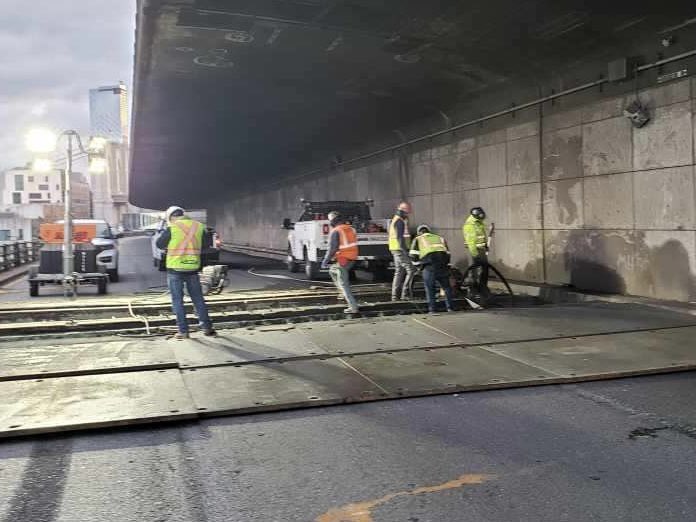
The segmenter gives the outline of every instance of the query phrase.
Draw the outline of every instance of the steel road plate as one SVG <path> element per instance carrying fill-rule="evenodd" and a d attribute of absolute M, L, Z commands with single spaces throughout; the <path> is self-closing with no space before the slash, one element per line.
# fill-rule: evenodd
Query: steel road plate
<path fill-rule="evenodd" d="M 0 396 L 4 397 L 0 405 L 0 437 L 93 428 L 98 428 L 158 421 L 191 418 L 196 417 L 196 411 L 178 369 L 150 371 L 0 382 Z"/>

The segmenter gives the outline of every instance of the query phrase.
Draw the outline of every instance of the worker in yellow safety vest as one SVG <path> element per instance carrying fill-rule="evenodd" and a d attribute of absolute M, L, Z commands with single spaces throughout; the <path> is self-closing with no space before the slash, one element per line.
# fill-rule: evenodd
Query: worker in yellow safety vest
<path fill-rule="evenodd" d="M 480 207 L 475 207 L 470 210 L 470 214 L 464 224 L 462 229 L 464 240 L 472 257 L 477 288 L 480 294 L 488 294 L 488 274 L 489 270 L 488 257 L 488 236 L 486 230 L 486 226 L 484 221 L 486 217 L 485 211 Z"/>
<path fill-rule="evenodd" d="M 169 226 L 162 233 L 156 242 L 157 247 L 166 251 L 167 282 L 172 301 L 172 308 L 176 317 L 178 332 L 174 335 L 174 339 L 184 339 L 189 337 L 189 329 L 183 299 L 185 285 L 192 301 L 198 317 L 202 333 L 207 336 L 216 336 L 203 295 L 198 272 L 201 267 L 201 254 L 205 239 L 209 240 L 205 233 L 205 226 L 201 223 L 193 220 L 185 215 L 184 209 L 178 206 L 170 206 L 165 213 L 165 218 Z"/>
<path fill-rule="evenodd" d="M 417 235 L 411 244 L 410 255 L 422 269 L 422 274 L 430 313 L 435 313 L 437 302 L 437 287 L 438 283 L 445 292 L 447 311 L 453 311 L 453 294 L 450 282 L 450 270 L 449 266 L 450 254 L 446 241 L 442 236 L 432 233 L 428 225 L 422 224 L 417 228 Z"/>
<path fill-rule="evenodd" d="M 342 215 L 337 211 L 333 211 L 328 214 L 331 230 L 329 237 L 329 247 L 322 262 L 322 268 L 328 268 L 333 282 L 342 294 L 348 306 L 343 313 L 359 313 L 359 307 L 350 287 L 350 273 L 358 257 L 359 252 L 357 234 L 354 228 L 346 222 Z"/>
<path fill-rule="evenodd" d="M 393 257 L 394 266 L 395 270 L 392 285 L 391 298 L 393 302 L 399 299 L 405 300 L 410 297 L 410 290 L 413 277 L 415 273 L 415 269 L 409 257 L 409 246 L 411 239 L 409 229 L 408 216 L 411 211 L 411 206 L 406 202 L 401 202 L 398 207 L 390 223 L 388 236 L 389 240 L 389 249 Z"/>

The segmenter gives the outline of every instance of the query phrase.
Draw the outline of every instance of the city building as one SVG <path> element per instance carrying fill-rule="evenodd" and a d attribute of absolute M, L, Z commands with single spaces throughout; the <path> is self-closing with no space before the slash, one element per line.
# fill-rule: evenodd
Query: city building
<path fill-rule="evenodd" d="M 105 151 L 107 164 L 106 172 L 99 174 L 92 174 L 89 179 L 92 192 L 93 215 L 114 225 L 122 224 L 125 214 L 137 212 L 136 208 L 129 205 L 128 185 L 128 160 L 129 156 L 128 133 L 129 118 L 126 87 L 122 84 L 106 86 L 90 90 L 90 127 L 92 136 L 99 136 L 107 139 Z"/>
<path fill-rule="evenodd" d="M 28 239 L 37 236 L 38 226 L 41 222 L 49 222 L 64 218 L 64 210 L 63 203 L 64 199 L 63 188 L 64 170 L 56 169 L 46 173 L 36 173 L 28 166 L 9 169 L 0 174 L 0 241 L 10 241 Z M 74 218 L 92 218 L 90 187 L 84 175 L 75 171 L 71 177 L 71 210 Z"/>
<path fill-rule="evenodd" d="M 90 131 L 92 136 L 100 136 L 111 142 L 127 144 L 129 124 L 127 90 L 124 84 L 120 83 L 118 85 L 98 87 L 89 91 L 90 109 Z"/>

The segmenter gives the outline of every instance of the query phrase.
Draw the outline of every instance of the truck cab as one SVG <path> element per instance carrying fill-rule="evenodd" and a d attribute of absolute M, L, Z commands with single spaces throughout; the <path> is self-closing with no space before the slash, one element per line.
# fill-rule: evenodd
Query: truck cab
<path fill-rule="evenodd" d="M 388 219 L 372 220 L 370 212 L 372 200 L 360 201 L 310 201 L 301 199 L 302 211 L 298 220 L 293 222 L 287 217 L 283 222 L 283 228 L 288 229 L 287 265 L 290 272 L 298 272 L 302 266 L 308 279 L 314 279 L 320 271 L 321 262 L 328 249 L 328 242 L 331 229 L 328 214 L 332 211 L 338 211 L 357 232 L 359 255 L 355 268 L 372 272 L 376 280 L 386 278 L 391 256 L 388 247 Z"/>

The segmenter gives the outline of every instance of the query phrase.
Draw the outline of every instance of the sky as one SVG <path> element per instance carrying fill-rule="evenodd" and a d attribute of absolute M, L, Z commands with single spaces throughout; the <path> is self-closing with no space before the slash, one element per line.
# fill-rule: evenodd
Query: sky
<path fill-rule="evenodd" d="M 26 164 L 31 158 L 24 145 L 25 136 L 29 129 L 36 127 L 47 127 L 55 130 L 76 129 L 85 138 L 89 133 L 89 89 L 104 85 L 113 85 L 122 80 L 131 92 L 132 86 L 135 19 L 135 0 L 0 0 L 0 75 L 0 170 Z"/>

